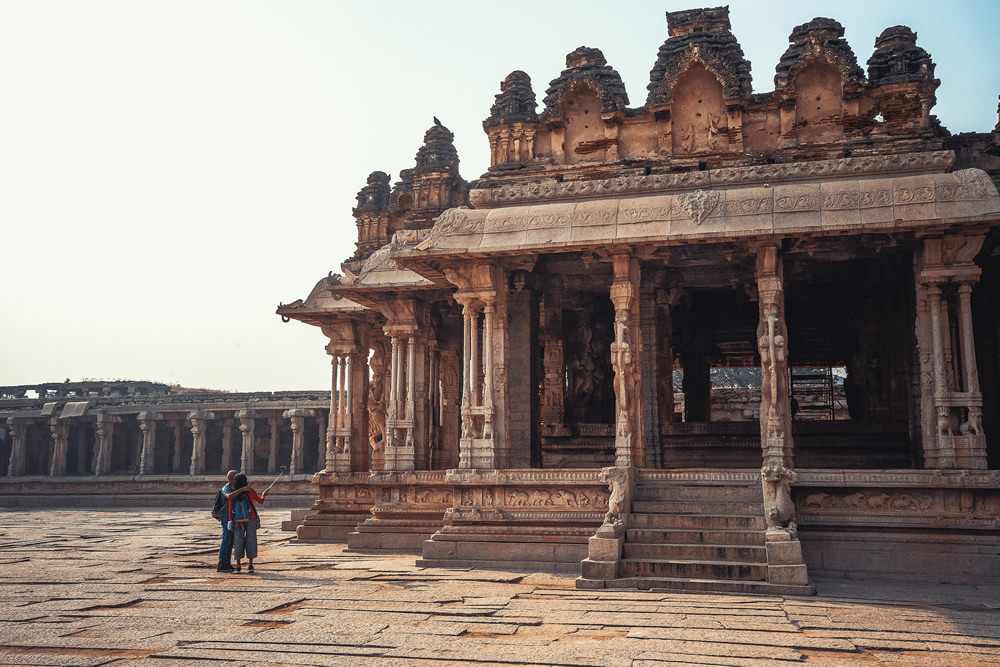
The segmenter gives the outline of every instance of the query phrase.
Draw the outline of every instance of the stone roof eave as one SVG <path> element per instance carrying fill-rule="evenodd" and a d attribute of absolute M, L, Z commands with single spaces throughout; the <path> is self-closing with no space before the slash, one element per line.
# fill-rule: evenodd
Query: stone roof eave
<path fill-rule="evenodd" d="M 883 178 L 838 179 L 821 182 L 699 189 L 693 192 L 517 206 L 483 210 L 454 208 L 442 215 L 431 232 L 431 243 L 422 250 L 410 249 L 393 255 L 397 263 L 413 270 L 429 270 L 437 263 L 462 258 L 533 253 L 568 252 L 593 248 L 772 239 L 804 235 L 819 236 L 928 231 L 996 224 L 1000 219 L 1000 196 L 986 173 L 975 168 L 955 172 Z"/>

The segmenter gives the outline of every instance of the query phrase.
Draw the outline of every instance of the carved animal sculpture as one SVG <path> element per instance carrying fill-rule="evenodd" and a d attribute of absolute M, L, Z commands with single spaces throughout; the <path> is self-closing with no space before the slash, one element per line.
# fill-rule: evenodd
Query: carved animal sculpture
<path fill-rule="evenodd" d="M 608 500 L 609 510 L 604 519 L 604 523 L 609 525 L 622 523 L 626 508 L 626 499 L 628 483 L 628 472 L 625 468 L 613 467 L 604 469 L 600 475 L 600 479 L 608 483 L 611 492 Z"/>
<path fill-rule="evenodd" d="M 555 494 L 566 506 L 573 507 L 577 506 L 578 502 L 576 494 L 571 491 L 565 490 L 560 490 Z"/>
<path fill-rule="evenodd" d="M 803 506 L 805 508 L 821 508 L 826 506 L 830 503 L 831 495 L 824 493 L 816 493 L 806 496 Z"/>
<path fill-rule="evenodd" d="M 536 489 L 532 491 L 527 503 L 532 506 L 545 506 L 554 504 L 553 503 L 550 491 Z"/>
<path fill-rule="evenodd" d="M 917 501 L 912 495 L 906 493 L 902 493 L 892 499 L 892 505 L 893 509 L 902 510 L 915 510 L 919 508 L 919 505 Z"/>
<path fill-rule="evenodd" d="M 508 504 L 514 506 L 522 506 L 528 503 L 528 494 L 522 491 L 515 491 L 510 492 Z"/>
<path fill-rule="evenodd" d="M 885 509 L 889 508 L 890 497 L 884 493 L 877 493 L 879 494 L 874 494 L 868 497 L 868 506 L 872 509 Z"/>
<path fill-rule="evenodd" d="M 794 515 L 794 504 L 791 498 L 790 489 L 791 483 L 797 479 L 797 473 L 783 466 L 772 465 L 762 469 L 762 478 L 767 527 L 791 531 L 795 530 L 791 521 Z"/>
<path fill-rule="evenodd" d="M 844 497 L 843 499 L 843 503 L 847 508 L 854 509 L 862 509 L 866 507 L 867 499 L 864 493 L 858 492 Z"/>

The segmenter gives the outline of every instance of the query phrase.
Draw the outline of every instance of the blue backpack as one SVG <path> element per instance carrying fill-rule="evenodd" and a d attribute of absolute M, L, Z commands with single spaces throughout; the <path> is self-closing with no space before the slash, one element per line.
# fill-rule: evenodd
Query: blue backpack
<path fill-rule="evenodd" d="M 252 519 L 251 503 L 250 499 L 244 494 L 242 494 L 236 499 L 232 501 L 232 512 L 231 521 L 240 521 Z"/>

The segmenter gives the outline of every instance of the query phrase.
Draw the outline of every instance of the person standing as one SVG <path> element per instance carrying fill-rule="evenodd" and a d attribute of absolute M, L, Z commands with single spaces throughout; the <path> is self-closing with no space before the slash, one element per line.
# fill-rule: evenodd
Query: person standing
<path fill-rule="evenodd" d="M 255 573 L 253 561 L 257 554 L 257 537 L 256 532 L 259 527 L 259 517 L 254 504 L 265 502 L 267 491 L 260 495 L 251 487 L 245 474 L 240 473 L 235 476 L 232 486 L 233 490 L 228 496 L 230 525 L 234 538 L 235 562 L 234 573 L 241 573 L 241 560 L 245 555 L 249 561 L 247 573 Z"/>
<path fill-rule="evenodd" d="M 233 572 L 233 568 L 231 560 L 233 548 L 233 533 L 229 526 L 229 520 L 228 513 L 225 508 L 228 504 L 229 495 L 233 492 L 233 483 L 235 478 L 239 472 L 235 470 L 230 470 L 227 475 L 227 483 L 219 492 L 223 496 L 222 501 L 222 505 L 224 509 L 220 519 L 222 527 L 222 536 L 219 553 L 217 568 L 217 572 Z"/>

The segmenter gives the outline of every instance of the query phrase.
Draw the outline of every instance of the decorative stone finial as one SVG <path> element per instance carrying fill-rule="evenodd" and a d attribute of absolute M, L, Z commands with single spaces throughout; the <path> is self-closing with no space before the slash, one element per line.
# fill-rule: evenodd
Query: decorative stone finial
<path fill-rule="evenodd" d="M 712 72 L 722 83 L 724 96 L 728 99 L 749 99 L 752 93 L 751 74 L 751 65 L 746 59 L 738 41 L 731 31 L 728 6 L 675 12 L 667 12 L 668 38 L 660 48 L 654 65 L 650 73 L 646 106 L 653 110 L 670 105 L 672 101 L 673 88 L 679 76 L 695 61 L 699 62 Z"/>
<path fill-rule="evenodd" d="M 388 209 L 390 190 L 390 177 L 387 173 L 380 171 L 374 171 L 368 176 L 367 183 L 357 194 L 357 200 L 358 204 L 354 211 L 355 216 L 362 212 L 382 211 Z"/>
<path fill-rule="evenodd" d="M 934 80 L 935 65 L 930 56 L 923 48 L 916 46 L 917 34 L 906 26 L 898 25 L 886 29 L 875 40 L 876 50 L 867 62 L 869 82 L 874 86 L 901 83 Z"/>
<path fill-rule="evenodd" d="M 817 17 L 806 23 L 795 27 L 789 37 L 790 45 L 782 56 L 776 69 L 775 80 L 776 87 L 781 88 L 787 87 L 794 79 L 796 74 L 805 64 L 819 57 L 824 58 L 841 72 L 845 85 L 865 86 L 865 75 L 847 41 L 843 37 L 844 27 L 836 20 L 824 17 Z"/>
<path fill-rule="evenodd" d="M 543 101 L 545 108 L 543 116 L 550 120 L 563 117 L 560 106 L 567 92 L 576 84 L 586 81 L 597 90 L 601 98 L 602 112 L 609 113 L 625 109 L 629 103 L 627 92 L 619 73 L 608 64 L 603 54 L 599 49 L 582 46 L 568 54 L 566 59 L 567 67 L 559 76 L 550 83 Z"/>
<path fill-rule="evenodd" d="M 487 126 L 519 121 L 526 122 L 533 122 L 537 120 L 536 105 L 536 98 L 531 85 L 531 80 L 528 74 L 519 70 L 510 73 L 501 84 L 501 92 L 495 98 L 495 102 L 491 109 L 490 117 L 483 123 Z"/>
<path fill-rule="evenodd" d="M 668 28 L 668 35 L 673 38 L 694 32 L 714 32 L 731 31 L 728 6 L 721 7 L 693 9 L 666 13 Z"/>
<path fill-rule="evenodd" d="M 566 68 L 573 69 L 585 67 L 603 67 L 608 64 L 600 49 L 581 46 L 566 56 Z"/>

